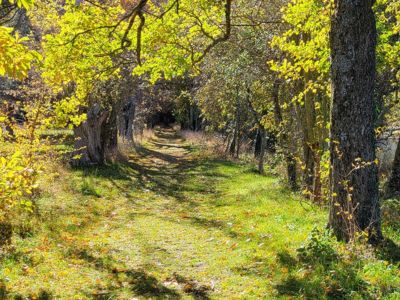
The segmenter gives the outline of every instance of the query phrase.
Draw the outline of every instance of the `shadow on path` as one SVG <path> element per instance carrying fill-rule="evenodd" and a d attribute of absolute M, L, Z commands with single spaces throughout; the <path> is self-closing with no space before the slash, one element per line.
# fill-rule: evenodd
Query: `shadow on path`
<path fill-rule="evenodd" d="M 193 206 L 197 204 L 185 195 L 190 192 L 203 193 L 215 193 L 214 185 L 212 181 L 216 176 L 223 177 L 223 174 L 210 173 L 204 171 L 210 170 L 210 162 L 203 161 L 199 158 L 193 158 L 193 149 L 184 143 L 184 141 L 174 129 L 163 129 L 155 131 L 155 138 L 151 140 L 144 146 L 137 146 L 135 154 L 131 155 L 129 162 L 129 166 L 138 173 L 137 177 L 139 186 L 161 195 L 171 197 L 178 201 Z M 194 177 L 203 178 L 194 184 L 187 184 Z"/>

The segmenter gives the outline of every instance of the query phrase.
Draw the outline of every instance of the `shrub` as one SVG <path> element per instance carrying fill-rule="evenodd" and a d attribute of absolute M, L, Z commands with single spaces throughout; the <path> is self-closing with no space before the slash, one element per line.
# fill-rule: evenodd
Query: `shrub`
<path fill-rule="evenodd" d="M 0 221 L 7 221 L 9 218 L 8 214 L 17 206 L 19 206 L 29 211 L 32 211 L 32 204 L 31 199 L 33 192 L 37 186 L 37 180 L 38 172 L 33 167 L 31 161 L 22 155 L 20 151 L 17 151 L 6 157 L 0 157 Z"/>
<path fill-rule="evenodd" d="M 308 239 L 308 242 L 297 250 L 300 261 L 307 263 L 313 263 L 317 262 L 326 266 L 330 265 L 333 262 L 338 260 L 338 255 L 334 248 L 335 243 L 328 231 L 322 232 L 322 233 L 317 229 L 313 229 Z"/>

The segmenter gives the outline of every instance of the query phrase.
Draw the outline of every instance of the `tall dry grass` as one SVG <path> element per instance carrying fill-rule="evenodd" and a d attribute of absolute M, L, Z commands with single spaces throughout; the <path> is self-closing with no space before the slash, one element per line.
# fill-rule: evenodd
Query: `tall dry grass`
<path fill-rule="evenodd" d="M 155 139 L 155 134 L 154 130 L 149 128 L 145 128 L 140 134 L 136 135 L 135 136 L 135 142 L 138 144 L 143 144 L 150 141 Z"/>
<path fill-rule="evenodd" d="M 202 150 L 211 153 L 222 156 L 225 156 L 226 148 L 226 142 L 224 138 L 218 134 L 199 131 L 196 132 L 188 130 L 183 130 L 180 134 L 185 141 L 191 145 L 196 146 L 201 146 Z"/>

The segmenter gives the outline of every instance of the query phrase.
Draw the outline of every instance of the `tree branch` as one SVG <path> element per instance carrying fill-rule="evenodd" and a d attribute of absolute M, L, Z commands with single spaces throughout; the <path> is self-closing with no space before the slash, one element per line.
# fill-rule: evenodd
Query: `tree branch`
<path fill-rule="evenodd" d="M 211 50 L 213 48 L 218 44 L 220 43 L 228 40 L 231 34 L 231 18 L 232 0 L 226 0 L 225 7 L 225 32 L 221 37 L 214 39 L 213 39 L 212 43 L 210 43 L 204 51 L 194 62 L 195 64 L 200 62 Z"/>

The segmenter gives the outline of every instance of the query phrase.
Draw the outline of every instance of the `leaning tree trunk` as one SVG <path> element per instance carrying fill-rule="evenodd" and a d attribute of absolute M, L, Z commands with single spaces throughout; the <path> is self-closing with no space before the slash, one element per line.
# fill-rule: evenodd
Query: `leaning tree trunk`
<path fill-rule="evenodd" d="M 376 242 L 381 238 L 378 181 L 378 169 L 375 163 L 374 104 L 374 85 L 376 64 L 375 59 L 376 35 L 376 27 L 374 14 L 372 8 L 374 0 L 335 0 L 335 12 L 332 19 L 330 39 L 332 66 L 332 81 L 331 140 L 330 148 L 331 162 L 331 191 L 332 195 L 329 224 L 336 236 L 340 239 L 348 241 L 354 238 L 355 234 L 360 231 L 367 231 L 371 242 Z"/>
<path fill-rule="evenodd" d="M 385 193 L 388 198 L 396 195 L 400 195 L 400 139 L 399 139 L 397 147 L 395 154 L 395 157 L 393 163 L 392 171 L 388 181 Z"/>

